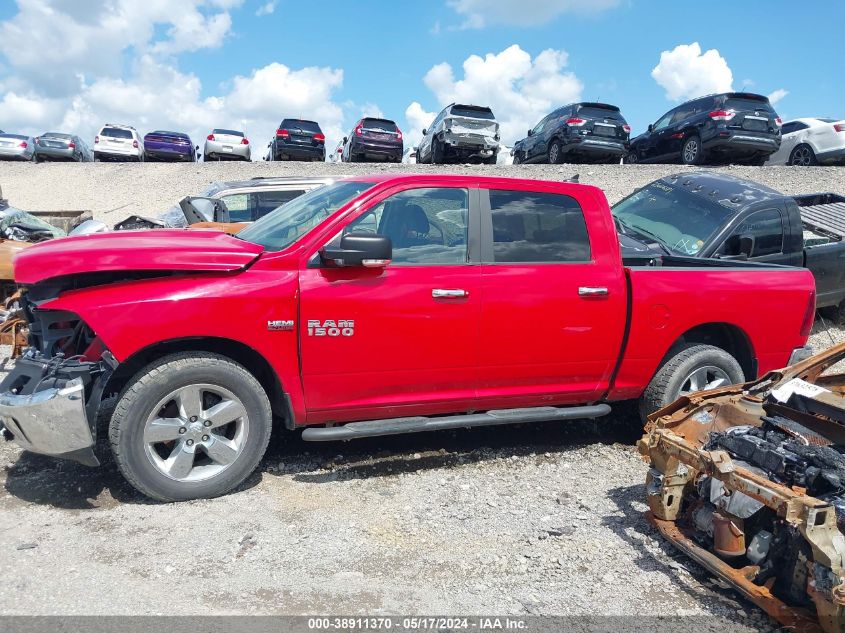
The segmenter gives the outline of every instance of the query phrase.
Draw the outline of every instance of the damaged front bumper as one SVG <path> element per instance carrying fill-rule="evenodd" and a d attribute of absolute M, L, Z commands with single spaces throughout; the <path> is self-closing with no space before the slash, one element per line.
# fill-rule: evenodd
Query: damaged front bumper
<path fill-rule="evenodd" d="M 845 631 L 845 393 L 845 374 L 823 375 L 826 370 L 845 358 L 845 343 L 784 370 L 772 372 L 757 381 L 684 397 L 650 416 L 646 434 L 637 446 L 650 463 L 646 489 L 650 521 L 666 538 L 695 561 L 732 586 L 782 624 L 797 631 Z"/>
<path fill-rule="evenodd" d="M 13 369 L 0 385 L 0 424 L 3 428 L 3 435 L 12 440 L 22 448 L 31 452 L 75 461 L 90 466 L 96 466 L 100 463 L 94 452 L 96 430 L 95 425 L 103 386 L 111 373 L 111 367 L 104 362 L 88 362 L 77 359 L 64 360 L 60 358 L 46 359 L 29 349 L 16 363 Z"/>

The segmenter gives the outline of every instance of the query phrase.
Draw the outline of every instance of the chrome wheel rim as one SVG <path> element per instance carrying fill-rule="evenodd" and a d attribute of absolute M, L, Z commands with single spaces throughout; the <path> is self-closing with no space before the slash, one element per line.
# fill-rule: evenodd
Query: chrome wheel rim
<path fill-rule="evenodd" d="M 693 370 L 684 380 L 681 385 L 679 396 L 685 396 L 693 393 L 717 388 L 726 385 L 731 384 L 731 379 L 725 371 L 715 366 L 705 366 Z"/>
<path fill-rule="evenodd" d="M 698 150 L 698 144 L 696 140 L 692 139 L 685 144 L 684 149 L 684 156 L 685 162 L 690 163 L 694 162 L 697 156 Z"/>
<path fill-rule="evenodd" d="M 205 384 L 191 384 L 171 391 L 154 406 L 145 423 L 143 437 L 145 452 L 152 465 L 162 474 L 170 479 L 181 482 L 193 482 L 206 480 L 215 477 L 231 466 L 243 452 L 249 429 L 249 420 L 243 403 L 230 391 L 217 385 Z"/>
<path fill-rule="evenodd" d="M 556 164 L 558 159 L 559 151 L 558 145 L 555 142 L 550 148 L 550 163 Z"/>
<path fill-rule="evenodd" d="M 795 149 L 793 153 L 792 166 L 809 166 L 811 162 L 810 149 L 805 147 L 801 147 Z"/>

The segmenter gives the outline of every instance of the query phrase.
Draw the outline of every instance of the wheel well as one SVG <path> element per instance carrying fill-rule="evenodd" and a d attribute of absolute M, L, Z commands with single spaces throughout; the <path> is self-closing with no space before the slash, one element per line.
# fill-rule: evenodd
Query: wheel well
<path fill-rule="evenodd" d="M 103 392 L 105 397 L 119 394 L 130 380 L 145 366 L 166 355 L 181 352 L 210 352 L 224 356 L 240 364 L 256 378 L 264 389 L 271 403 L 273 415 L 284 420 L 285 425 L 290 429 L 293 425 L 292 413 L 280 381 L 276 373 L 265 358 L 253 349 L 239 342 L 230 339 L 209 337 L 171 340 L 157 343 L 139 351 L 120 364 L 110 378 Z"/>
<path fill-rule="evenodd" d="M 736 359 L 743 371 L 747 380 L 756 379 L 758 370 L 756 357 L 750 340 L 744 331 L 735 325 L 724 323 L 710 323 L 700 325 L 690 329 L 680 336 L 672 345 L 663 360 L 664 362 L 674 355 L 682 348 L 697 344 L 711 345 L 723 349 Z"/>

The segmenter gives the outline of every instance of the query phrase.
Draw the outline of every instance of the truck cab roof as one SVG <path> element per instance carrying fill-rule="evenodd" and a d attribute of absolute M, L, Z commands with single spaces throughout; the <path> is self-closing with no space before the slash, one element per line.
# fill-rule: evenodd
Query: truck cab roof
<path fill-rule="evenodd" d="M 658 181 L 674 187 L 685 189 L 692 194 L 709 201 L 718 203 L 724 207 L 738 211 L 750 205 L 765 201 L 783 198 L 784 194 L 759 183 L 724 173 L 709 171 L 698 171 L 687 174 L 682 173 L 664 177 Z"/>

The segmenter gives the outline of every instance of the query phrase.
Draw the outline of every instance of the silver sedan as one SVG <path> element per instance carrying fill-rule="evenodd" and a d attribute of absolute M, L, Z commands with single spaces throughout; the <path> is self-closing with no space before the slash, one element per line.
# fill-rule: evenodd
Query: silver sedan
<path fill-rule="evenodd" d="M 93 162 L 93 153 L 85 142 L 77 136 L 63 133 L 47 132 L 36 138 L 36 160 L 65 160 L 81 162 Z"/>
<path fill-rule="evenodd" d="M 36 145 L 34 139 L 30 136 L 5 133 L 0 135 L 0 160 L 15 160 L 34 161 L 36 154 Z"/>
<path fill-rule="evenodd" d="M 214 129 L 206 138 L 203 155 L 206 162 L 221 160 L 240 160 L 251 161 L 251 147 L 249 141 L 245 136 L 243 132 L 239 131 L 224 129 Z"/>

